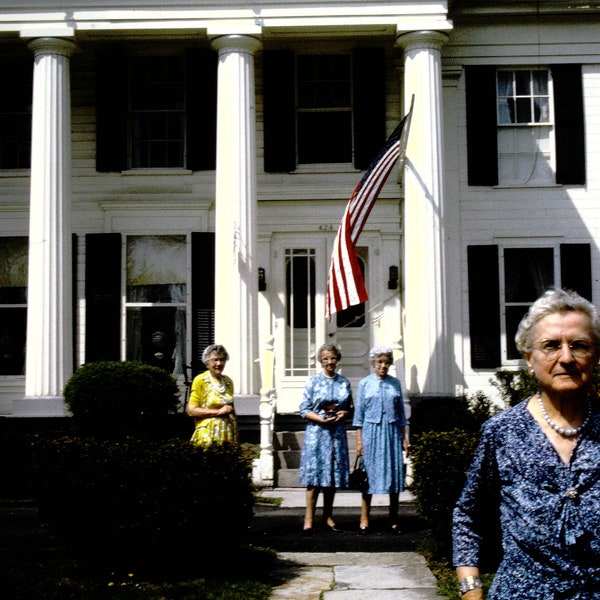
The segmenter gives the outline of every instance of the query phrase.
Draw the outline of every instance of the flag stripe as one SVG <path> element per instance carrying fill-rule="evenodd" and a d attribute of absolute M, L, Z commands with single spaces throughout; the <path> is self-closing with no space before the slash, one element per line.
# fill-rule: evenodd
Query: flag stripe
<path fill-rule="evenodd" d="M 335 239 L 329 269 L 325 312 L 327 317 L 350 306 L 366 301 L 368 296 L 355 248 L 358 240 L 376 200 L 392 169 L 401 155 L 403 162 L 412 111 L 412 107 L 388 139 L 385 146 L 366 171 L 354 190 L 347 205 Z"/>

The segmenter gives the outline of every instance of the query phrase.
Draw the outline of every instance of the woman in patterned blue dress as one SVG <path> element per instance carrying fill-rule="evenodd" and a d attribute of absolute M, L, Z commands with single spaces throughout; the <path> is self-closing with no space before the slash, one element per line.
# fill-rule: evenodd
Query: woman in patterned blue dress
<path fill-rule="evenodd" d="M 317 357 L 322 366 L 322 372 L 311 377 L 306 384 L 300 409 L 300 416 L 308 421 L 301 454 L 299 479 L 301 483 L 307 486 L 306 497 L 306 510 L 304 522 L 304 533 L 310 533 L 313 528 L 316 505 L 319 493 L 323 490 L 323 524 L 335 533 L 339 531 L 333 518 L 333 505 L 336 488 L 347 488 L 349 481 L 349 460 L 346 427 L 346 419 L 352 407 L 352 396 L 350 383 L 346 378 L 336 372 L 338 361 L 342 358 L 339 349 L 333 344 L 324 344 L 318 349 Z"/>
<path fill-rule="evenodd" d="M 361 504 L 360 533 L 368 534 L 372 494 L 389 494 L 389 518 L 392 532 L 399 533 L 398 520 L 399 493 L 404 490 L 403 450 L 408 454 L 408 443 L 406 435 L 406 419 L 400 381 L 396 378 L 389 375 L 388 371 L 393 361 L 393 352 L 390 347 L 376 346 L 370 350 L 370 360 L 375 372 L 359 382 L 353 425 L 357 428 L 357 453 L 363 456 L 364 465 L 368 476 L 369 489 L 362 496 Z"/>
<path fill-rule="evenodd" d="M 547 292 L 533 304 L 519 326 L 516 337 L 517 346 L 540 387 L 535 395 L 493 417 L 483 426 L 481 439 L 462 494 L 455 508 L 453 529 L 454 561 L 464 600 L 480 600 L 484 597 L 479 576 L 480 556 L 488 543 L 484 533 L 493 519 L 500 524 L 503 555 L 488 595 L 489 600 L 591 600 L 600 598 L 600 415 L 596 396 L 591 393 L 592 375 L 598 363 L 600 343 L 600 319 L 595 306 L 575 293 L 557 290 Z"/>

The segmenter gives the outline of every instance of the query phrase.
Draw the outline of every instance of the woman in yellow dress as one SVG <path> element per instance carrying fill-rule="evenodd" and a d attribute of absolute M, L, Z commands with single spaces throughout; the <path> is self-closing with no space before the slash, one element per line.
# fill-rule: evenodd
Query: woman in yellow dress
<path fill-rule="evenodd" d="M 187 406 L 187 414 L 195 419 L 195 429 L 191 439 L 192 443 L 197 446 L 206 446 L 216 443 L 230 442 L 238 443 L 238 425 L 233 403 L 233 382 L 229 376 L 222 374 L 229 357 L 228 353 L 223 345 L 212 344 L 203 351 L 202 360 L 208 370 L 195 377 L 192 383 L 190 397 Z"/>

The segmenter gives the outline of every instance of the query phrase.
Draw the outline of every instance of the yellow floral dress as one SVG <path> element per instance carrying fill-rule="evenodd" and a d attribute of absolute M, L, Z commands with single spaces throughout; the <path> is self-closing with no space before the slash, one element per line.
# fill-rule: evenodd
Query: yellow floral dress
<path fill-rule="evenodd" d="M 224 374 L 220 381 L 214 378 L 209 371 L 205 371 L 193 379 L 189 403 L 200 408 L 215 409 L 224 404 L 233 404 L 233 380 Z M 204 418 L 195 418 L 195 430 L 191 439 L 192 443 L 197 446 L 207 446 L 213 443 L 232 442 L 238 443 L 238 427 L 235 412 L 223 416 Z"/>

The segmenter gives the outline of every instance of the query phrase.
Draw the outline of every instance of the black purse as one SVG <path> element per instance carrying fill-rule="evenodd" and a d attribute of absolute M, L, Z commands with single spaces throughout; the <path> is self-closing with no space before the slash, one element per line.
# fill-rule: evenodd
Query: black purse
<path fill-rule="evenodd" d="M 362 455 L 357 455 L 353 469 L 349 476 L 349 482 L 350 488 L 363 492 L 367 491 L 369 486 L 367 473 L 364 467 Z"/>

